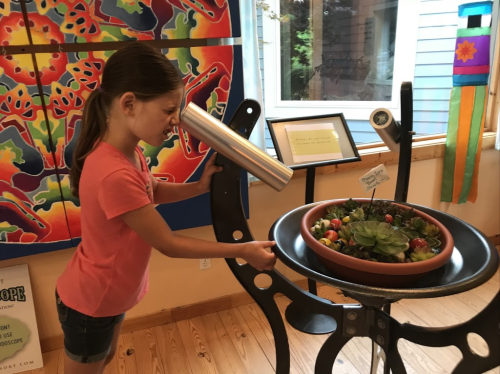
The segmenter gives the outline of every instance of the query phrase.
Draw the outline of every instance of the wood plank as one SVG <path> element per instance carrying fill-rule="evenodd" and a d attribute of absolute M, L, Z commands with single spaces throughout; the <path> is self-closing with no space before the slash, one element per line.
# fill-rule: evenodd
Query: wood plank
<path fill-rule="evenodd" d="M 159 350 L 165 370 L 168 374 L 188 374 L 192 373 L 181 337 L 176 324 L 174 322 L 166 325 L 156 327 L 153 329 L 157 338 Z"/>
<path fill-rule="evenodd" d="M 137 373 L 136 359 L 134 346 L 132 333 L 127 333 L 121 335 L 118 342 L 117 352 L 113 360 L 105 369 L 104 374 L 133 374 Z M 130 350 L 131 355 L 126 354 Z"/>
<path fill-rule="evenodd" d="M 263 373 L 271 373 L 274 371 L 272 366 L 256 340 L 242 315 L 238 309 L 234 308 L 226 311 L 219 312 L 219 315 L 244 365 L 248 373 L 262 374 Z"/>
<path fill-rule="evenodd" d="M 146 374 L 167 374 L 167 372 L 161 358 L 161 354 L 159 350 L 159 346 L 155 331 L 151 329 L 137 331 L 132 333 L 133 338 L 134 352 L 137 370 L 137 373 Z"/>
<path fill-rule="evenodd" d="M 486 372 L 484 373 L 487 374 L 500 374 L 500 367 L 497 367 L 493 369 Z"/>
<path fill-rule="evenodd" d="M 346 356 L 349 360 L 356 368 L 360 373 L 369 373 L 371 369 L 371 339 L 367 338 L 353 338 L 343 347 L 342 351 Z M 377 374 L 383 374 L 383 365 L 379 365 L 377 369 Z"/>
<path fill-rule="evenodd" d="M 232 373 L 236 374 L 241 373 L 246 373 L 247 371 L 232 341 L 229 333 L 225 327 L 218 313 L 198 317 L 205 328 L 206 337 L 211 350 L 214 356 L 214 360 L 217 364 L 218 368 L 221 373 Z"/>
<path fill-rule="evenodd" d="M 210 349 L 209 345 L 206 339 L 206 332 L 204 326 L 198 318 L 195 318 L 187 320 L 176 322 L 186 353 L 189 364 L 193 373 L 197 374 L 208 373 L 216 373 L 225 374 L 218 370 L 217 366 L 213 359 L 214 355 Z"/>
<path fill-rule="evenodd" d="M 426 299 L 425 304 L 419 303 L 418 300 L 405 300 L 401 303 L 409 315 L 414 316 L 418 315 L 420 319 L 423 319 L 424 323 L 421 323 L 422 326 L 436 327 L 453 326 L 465 322 L 453 313 L 453 312 L 442 305 L 442 303 L 433 299 Z M 478 339 L 477 336 L 471 336 L 471 347 L 480 351 L 486 347 L 484 340 Z"/>
<path fill-rule="evenodd" d="M 323 344 L 329 335 L 309 335 L 296 330 L 286 322 L 285 324 L 288 334 L 291 353 L 298 363 L 302 368 L 304 373 L 313 373 L 317 355 Z M 349 360 L 341 350 L 336 359 L 332 373 L 340 373 L 347 374 L 360 373 Z M 290 300 L 283 296 L 284 297 L 277 297 L 276 301 L 284 319 L 285 308 L 289 305 Z"/>
<path fill-rule="evenodd" d="M 273 367 L 276 371 L 276 357 L 275 342 L 273 333 L 265 315 L 257 304 L 253 303 L 238 308 L 263 351 Z M 302 374 L 303 371 L 296 361 L 295 357 L 291 354 L 290 365 L 290 374 Z"/>
<path fill-rule="evenodd" d="M 457 365 L 460 360 L 462 356 L 458 348 L 454 346 L 440 348 L 436 348 L 418 345 L 417 345 L 420 349 L 426 356 L 430 358 L 442 368 L 446 372 L 450 371 Z M 407 323 L 408 322 L 414 324 L 411 317 L 407 312 L 406 308 L 400 305 L 395 305 L 392 309 L 392 314 L 394 318 L 403 323 Z M 409 342 L 409 346 L 413 347 L 413 343 Z"/>

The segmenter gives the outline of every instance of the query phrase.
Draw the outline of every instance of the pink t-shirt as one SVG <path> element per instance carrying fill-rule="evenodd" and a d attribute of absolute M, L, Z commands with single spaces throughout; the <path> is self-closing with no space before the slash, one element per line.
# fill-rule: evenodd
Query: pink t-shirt
<path fill-rule="evenodd" d="M 57 289 L 60 297 L 67 306 L 92 317 L 104 317 L 118 315 L 127 311 L 137 304 L 147 292 L 149 285 L 149 262 L 151 254 L 151 246 L 134 232 L 119 216 L 125 213 L 153 203 L 153 195 L 151 177 L 145 159 L 138 147 L 137 151 L 140 156 L 142 171 L 138 170 L 126 156 L 110 144 L 100 142 L 92 153 L 86 158 L 79 185 L 81 208 L 81 218 L 82 240 L 64 272 L 57 281 Z"/>

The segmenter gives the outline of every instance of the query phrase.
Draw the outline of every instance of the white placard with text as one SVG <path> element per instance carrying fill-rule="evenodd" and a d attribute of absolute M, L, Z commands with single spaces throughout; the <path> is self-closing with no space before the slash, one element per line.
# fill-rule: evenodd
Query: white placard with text
<path fill-rule="evenodd" d="M 15 267 L 0 268 L 0 374 L 7 374 L 18 373 L 43 367 L 43 363 L 32 292 L 30 281 L 29 273 L 27 265 L 13 266 Z"/>
<path fill-rule="evenodd" d="M 364 190 L 368 192 L 373 189 L 390 179 L 387 171 L 384 164 L 382 164 L 372 169 L 367 173 L 361 177 L 358 181 Z"/>

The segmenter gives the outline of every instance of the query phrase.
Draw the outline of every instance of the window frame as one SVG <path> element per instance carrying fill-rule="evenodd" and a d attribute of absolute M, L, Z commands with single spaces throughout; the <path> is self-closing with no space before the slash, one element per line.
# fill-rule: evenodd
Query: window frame
<path fill-rule="evenodd" d="M 414 16 L 419 13 L 420 0 L 404 0 L 404 4 L 398 4 L 398 10 L 396 32 L 394 67 L 394 74 L 391 101 L 339 101 L 337 105 L 332 105 L 332 101 L 286 101 L 281 99 L 280 29 L 280 22 L 273 20 L 268 17 L 263 16 L 263 29 L 264 41 L 263 50 L 265 115 L 269 118 L 327 114 L 334 112 L 342 112 L 347 120 L 368 120 L 373 110 L 383 107 L 391 111 L 396 120 L 400 120 L 400 86 L 403 81 L 414 81 L 414 77 L 419 17 Z M 279 14 L 279 0 L 268 0 L 269 10 Z"/>

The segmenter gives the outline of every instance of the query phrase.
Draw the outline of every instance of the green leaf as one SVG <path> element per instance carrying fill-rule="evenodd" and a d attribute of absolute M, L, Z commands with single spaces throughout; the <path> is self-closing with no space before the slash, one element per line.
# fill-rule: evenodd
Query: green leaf
<path fill-rule="evenodd" d="M 427 243 L 430 248 L 440 248 L 441 244 L 440 240 L 437 239 L 432 237 L 429 237 L 425 239 Z"/>
<path fill-rule="evenodd" d="M 403 251 L 404 247 L 399 246 L 395 245 L 384 245 L 377 243 L 377 244 L 373 250 L 375 252 L 390 255 L 394 255 L 399 253 Z"/>
<path fill-rule="evenodd" d="M 348 212 L 354 211 L 355 209 L 359 207 L 359 203 L 351 198 L 346 202 L 344 203 L 344 207 L 346 208 Z"/>
<path fill-rule="evenodd" d="M 364 210 L 361 208 L 356 208 L 353 212 L 349 214 L 350 220 L 352 222 L 359 221 L 363 221 L 365 218 Z"/>
<path fill-rule="evenodd" d="M 366 246 L 374 246 L 376 243 L 376 241 L 372 238 L 364 236 L 358 232 L 356 232 L 353 237 L 354 241 L 361 245 Z"/>
<path fill-rule="evenodd" d="M 326 208 L 327 213 L 333 217 L 329 220 L 336 218 L 340 219 L 344 218 L 346 214 L 345 210 L 341 206 L 333 205 Z"/>
<path fill-rule="evenodd" d="M 419 237 L 419 235 L 416 231 L 409 228 L 400 228 L 399 231 L 405 235 L 411 240 Z"/>
<path fill-rule="evenodd" d="M 438 227 L 432 224 L 428 224 L 424 227 L 423 232 L 427 237 L 436 237 L 438 234 L 439 236 L 440 231 Z"/>
<path fill-rule="evenodd" d="M 413 262 L 424 261 L 428 259 L 433 258 L 436 254 L 437 253 L 430 252 L 428 253 L 411 253 L 410 257 Z"/>

